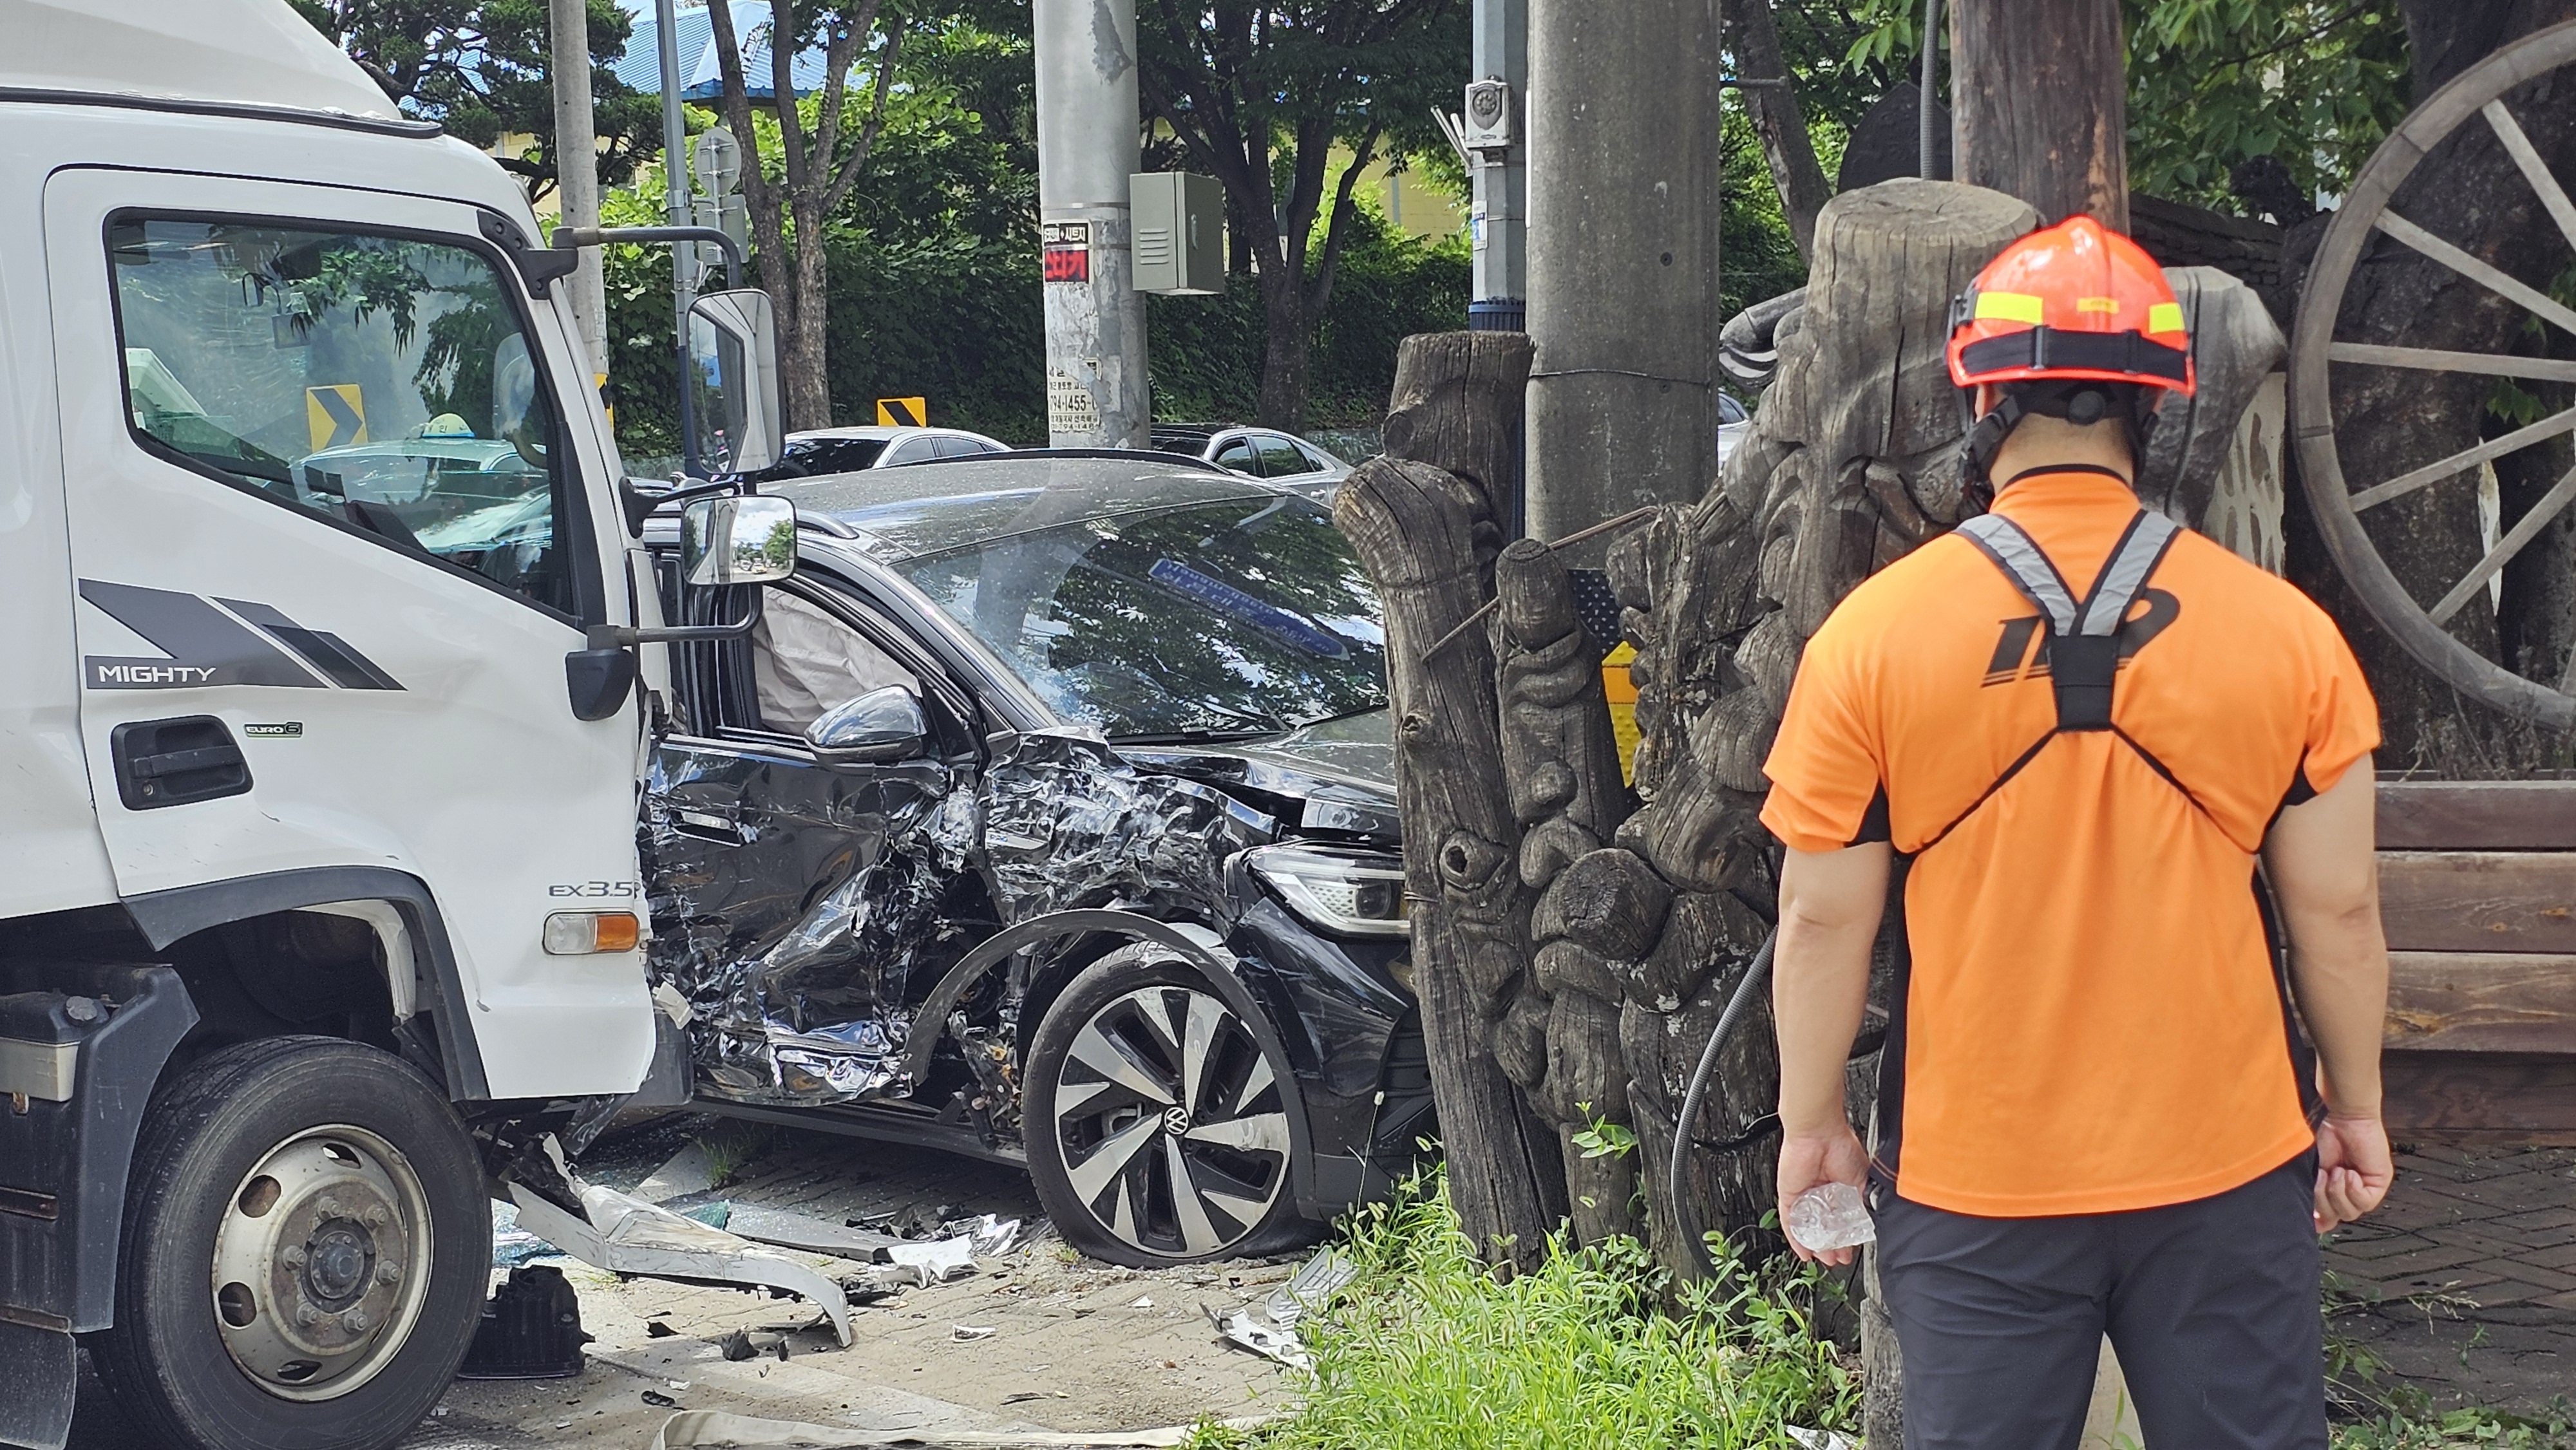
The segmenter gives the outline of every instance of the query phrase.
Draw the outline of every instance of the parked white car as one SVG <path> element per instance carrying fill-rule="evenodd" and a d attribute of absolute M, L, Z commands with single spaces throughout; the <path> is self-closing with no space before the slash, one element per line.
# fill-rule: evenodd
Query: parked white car
<path fill-rule="evenodd" d="M 799 431 L 786 436 L 780 462 L 757 476 L 762 481 L 822 476 L 931 461 L 939 459 L 1010 451 L 1009 446 L 984 434 L 954 428 L 869 425 Z"/>
<path fill-rule="evenodd" d="M 1199 458 L 1243 475 L 1286 486 L 1327 504 L 1352 466 L 1311 441 L 1270 429 L 1187 424 L 1154 424 L 1150 434 L 1154 449 Z"/>

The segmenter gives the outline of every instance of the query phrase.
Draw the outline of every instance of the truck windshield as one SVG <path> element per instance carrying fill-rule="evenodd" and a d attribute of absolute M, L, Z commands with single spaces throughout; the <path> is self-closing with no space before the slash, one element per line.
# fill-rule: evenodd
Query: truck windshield
<path fill-rule="evenodd" d="M 469 572 L 569 616 L 578 610 L 558 541 L 565 486 L 550 452 L 554 418 L 525 335 L 496 266 L 473 249 L 404 237 L 122 214 L 109 234 L 132 427 L 149 451 L 279 503 L 327 516 L 405 550 Z"/>
<path fill-rule="evenodd" d="M 985 642 L 1060 715 L 1101 728 L 1110 738 L 1267 733 L 1385 706 L 1386 692 L 1379 604 L 1365 572 L 1327 515 L 1303 499 L 1258 499 L 1064 523 L 919 558 L 898 566 L 916 586 Z"/>

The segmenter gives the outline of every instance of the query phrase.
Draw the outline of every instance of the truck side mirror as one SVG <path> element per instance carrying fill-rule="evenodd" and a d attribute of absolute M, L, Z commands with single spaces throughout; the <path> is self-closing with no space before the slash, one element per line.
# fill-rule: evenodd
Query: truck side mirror
<path fill-rule="evenodd" d="M 703 294 L 692 304 L 688 318 L 688 377 L 684 380 L 699 428 L 699 454 L 710 475 L 751 473 L 768 468 L 778 461 L 783 441 L 780 377 L 773 307 L 767 294 L 755 288 Z"/>
<path fill-rule="evenodd" d="M 755 495 L 703 498 L 687 505 L 682 515 L 681 560 L 683 581 L 690 586 L 722 586 L 772 583 L 792 577 L 796 567 L 797 531 L 794 507 L 788 500 Z"/>
<path fill-rule="evenodd" d="M 888 685 L 868 692 L 826 712 L 808 727 L 804 736 L 819 762 L 829 767 L 892 764 L 924 755 L 929 729 L 922 706 L 912 691 L 901 685 Z"/>

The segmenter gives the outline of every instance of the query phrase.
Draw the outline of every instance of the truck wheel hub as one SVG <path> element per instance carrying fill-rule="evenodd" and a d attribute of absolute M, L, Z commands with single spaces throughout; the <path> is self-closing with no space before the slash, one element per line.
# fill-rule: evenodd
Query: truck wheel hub
<path fill-rule="evenodd" d="M 418 1315 L 432 1238 L 426 1194 L 407 1160 L 387 1142 L 360 1129 L 333 1127 L 312 1130 L 276 1147 L 246 1176 L 223 1214 L 213 1248 L 214 1306 L 218 1330 L 237 1367 L 269 1393 L 296 1400 L 331 1399 L 362 1384 L 402 1347 Z"/>

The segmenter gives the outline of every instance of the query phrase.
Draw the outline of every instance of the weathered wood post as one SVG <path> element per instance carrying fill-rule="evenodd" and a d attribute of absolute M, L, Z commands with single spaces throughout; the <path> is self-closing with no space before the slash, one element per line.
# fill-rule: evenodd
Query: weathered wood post
<path fill-rule="evenodd" d="M 2016 196 L 2038 208 L 2049 225 L 2085 213 L 2124 233 L 2128 230 L 2128 190 L 2125 153 L 2125 46 L 2118 0 L 1954 0 L 1953 107 L 1956 129 L 1958 179 Z"/>
<path fill-rule="evenodd" d="M 1356 469 L 1336 496 L 1335 517 L 1374 579 L 1383 604 L 1412 920 L 1412 962 L 1454 1204 L 1468 1233 L 1490 1259 L 1534 1265 L 1567 1206 L 1557 1133 L 1537 1117 L 1493 1053 L 1494 1030 L 1530 980 L 1529 920 L 1536 896 L 1517 870 L 1519 835 L 1504 780 L 1493 644 L 1482 627 L 1464 627 L 1493 597 L 1493 563 L 1502 543 L 1497 487 L 1516 477 L 1520 412 L 1532 348 L 1523 334 L 1484 332 L 1410 337 L 1402 345 L 1386 437 L 1389 453 Z"/>

